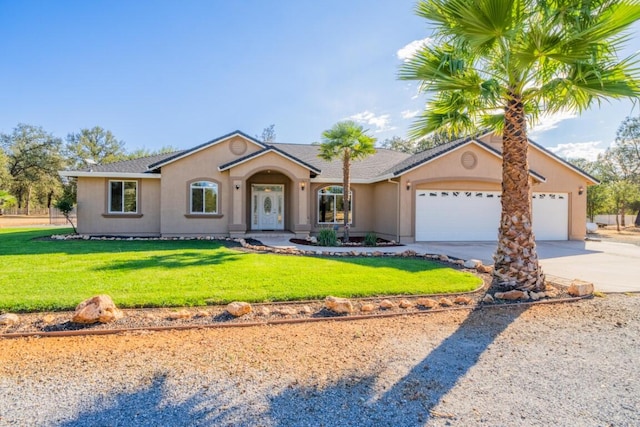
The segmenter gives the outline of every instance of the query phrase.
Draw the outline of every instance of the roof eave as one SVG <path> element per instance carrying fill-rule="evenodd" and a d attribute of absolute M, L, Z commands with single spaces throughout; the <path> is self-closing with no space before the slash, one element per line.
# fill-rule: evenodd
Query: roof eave
<path fill-rule="evenodd" d="M 58 171 L 58 174 L 63 177 L 78 177 L 109 178 L 128 178 L 151 179 L 160 179 L 162 174 L 156 173 L 144 173 L 122 172 L 103 172 L 81 171 Z"/>

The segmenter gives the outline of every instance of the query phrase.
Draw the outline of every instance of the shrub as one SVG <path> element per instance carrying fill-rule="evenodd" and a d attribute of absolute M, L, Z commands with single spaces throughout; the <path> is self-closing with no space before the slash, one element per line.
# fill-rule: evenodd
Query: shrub
<path fill-rule="evenodd" d="M 337 246 L 337 235 L 335 230 L 331 229 L 323 229 L 318 232 L 317 240 L 319 245 L 324 246 Z"/>
<path fill-rule="evenodd" d="M 378 238 L 375 232 L 370 232 L 368 233 L 367 233 L 364 239 L 364 245 L 367 246 L 376 246 Z"/>

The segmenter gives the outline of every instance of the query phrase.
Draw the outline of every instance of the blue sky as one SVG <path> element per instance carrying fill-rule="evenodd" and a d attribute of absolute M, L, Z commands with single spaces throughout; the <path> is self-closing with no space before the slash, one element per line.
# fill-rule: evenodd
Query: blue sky
<path fill-rule="evenodd" d="M 425 21 L 413 14 L 415 0 L 231 1 L 123 1 L 64 1 L 0 0 L 0 51 L 3 55 L 0 70 L 0 132 L 9 134 L 18 123 L 37 125 L 63 139 L 67 134 L 98 125 L 113 132 L 131 150 L 138 148 L 156 149 L 167 145 L 185 149 L 238 129 L 255 136 L 274 123 L 278 142 L 309 143 L 319 140 L 321 132 L 340 120 L 350 118 L 360 121 L 381 141 L 394 135 L 405 136 L 413 115 L 425 105 L 425 96 L 416 97 L 416 84 L 396 80 L 404 47 L 431 34 Z M 571 157 L 596 155 L 614 140 L 617 127 L 626 116 L 640 114 L 628 101 L 611 101 L 578 117 L 564 116 L 549 119 L 531 131 L 532 138 L 560 154 Z M 638 35 L 633 35 L 625 55 L 640 49 Z"/>

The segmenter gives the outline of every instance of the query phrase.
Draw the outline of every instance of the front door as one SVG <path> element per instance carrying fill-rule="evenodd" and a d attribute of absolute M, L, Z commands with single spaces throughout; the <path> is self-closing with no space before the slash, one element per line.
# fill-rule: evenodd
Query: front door
<path fill-rule="evenodd" d="M 284 185 L 266 185 L 254 184 L 252 187 L 252 230 L 284 230 Z"/>

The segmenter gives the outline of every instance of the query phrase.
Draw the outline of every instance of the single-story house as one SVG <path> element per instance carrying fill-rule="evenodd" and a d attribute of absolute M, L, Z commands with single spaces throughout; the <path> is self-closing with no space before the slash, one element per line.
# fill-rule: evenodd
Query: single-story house
<path fill-rule="evenodd" d="M 302 237 L 343 223 L 342 165 L 340 160 L 328 162 L 318 158 L 318 145 L 265 143 L 242 132 L 236 131 L 183 151 L 102 165 L 94 165 L 90 169 L 60 172 L 61 176 L 77 178 L 77 213 L 79 233 L 91 235 L 166 236 L 248 236 L 267 231 L 279 230 Z M 380 148 L 374 155 L 352 164 L 352 207 L 350 213 L 350 231 L 353 236 L 374 232 L 380 237 L 404 243 L 419 241 L 489 241 L 497 239 L 501 191 L 501 137 L 487 134 L 459 139 L 413 155 Z M 535 143 L 530 142 L 530 179 L 533 185 L 533 226 L 537 240 L 582 240 L 586 235 L 586 187 L 597 183 L 596 179 Z"/>

